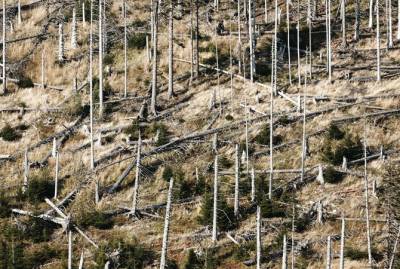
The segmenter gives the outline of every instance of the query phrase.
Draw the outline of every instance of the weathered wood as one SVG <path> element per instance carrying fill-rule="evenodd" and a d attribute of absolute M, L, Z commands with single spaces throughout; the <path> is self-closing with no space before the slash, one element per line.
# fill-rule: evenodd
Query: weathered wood
<path fill-rule="evenodd" d="M 171 178 L 170 180 L 168 194 L 166 209 L 165 215 L 165 219 L 163 237 L 162 248 L 161 252 L 160 269 L 164 269 L 166 266 L 166 260 L 168 243 L 169 229 L 170 214 L 171 208 L 172 195 L 173 187 L 173 181 L 175 181 Z"/>

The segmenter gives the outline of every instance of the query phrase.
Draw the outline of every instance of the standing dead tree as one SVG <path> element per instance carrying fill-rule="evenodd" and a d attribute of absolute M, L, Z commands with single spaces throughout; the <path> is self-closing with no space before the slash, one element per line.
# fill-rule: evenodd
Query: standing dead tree
<path fill-rule="evenodd" d="M 290 0 L 286 0 L 286 13 L 287 31 L 287 45 L 288 63 L 288 74 L 289 84 L 292 85 L 291 70 L 291 58 L 290 35 L 290 5 L 291 1 Z M 266 1 L 268 0 L 264 0 Z"/>
<path fill-rule="evenodd" d="M 72 15 L 71 32 L 71 47 L 72 49 L 76 49 L 77 45 L 77 33 L 76 29 L 77 25 L 76 20 L 76 12 L 75 8 L 73 8 Z"/>
<path fill-rule="evenodd" d="M 7 91 L 7 86 L 6 67 L 7 69 L 6 62 L 6 17 L 6 0 L 3 0 L 3 11 L 2 30 L 2 39 L 3 43 L 2 48 L 2 83 L 3 81 L 2 89 L 0 93 L 1 94 L 5 94 Z"/>
<path fill-rule="evenodd" d="M 138 193 L 140 177 L 141 169 L 141 153 L 142 141 L 140 133 L 139 134 L 137 150 L 136 167 L 136 169 L 135 180 L 133 192 L 133 197 L 131 214 L 134 216 L 136 215 L 137 206 L 138 202 Z"/>
<path fill-rule="evenodd" d="M 90 116 L 89 114 L 90 120 L 90 170 L 94 170 L 95 166 L 94 157 L 94 146 L 93 135 L 94 131 L 93 126 L 93 1 L 91 1 L 90 4 L 90 23 L 89 44 L 89 76 L 88 81 L 89 79 L 89 84 L 90 112 Z"/>
<path fill-rule="evenodd" d="M 214 179 L 213 198 L 213 217 L 212 236 L 212 242 L 215 244 L 217 240 L 217 219 L 218 193 L 218 155 L 215 156 L 214 167 Z"/>
<path fill-rule="evenodd" d="M 261 269 L 261 254 L 262 250 L 261 231 L 261 211 L 260 206 L 257 206 L 256 221 L 256 269 Z"/>
<path fill-rule="evenodd" d="M 158 32 L 158 1 L 154 1 L 152 7 L 152 32 L 153 30 L 152 37 L 152 46 L 153 51 L 152 58 L 153 63 L 152 64 L 152 70 L 151 99 L 150 108 L 151 112 L 155 117 L 157 114 L 156 108 L 157 88 L 157 78 L 158 58 L 157 54 L 158 42 L 158 36 L 157 38 Z"/>
<path fill-rule="evenodd" d="M 355 16 L 354 33 L 353 40 L 356 41 L 360 40 L 359 39 L 360 31 L 360 0 L 355 0 Z"/>
<path fill-rule="evenodd" d="M 235 149 L 235 184 L 234 203 L 234 214 L 236 218 L 239 216 L 239 189 L 240 173 L 240 169 L 239 146 L 240 145 L 236 144 Z"/>
<path fill-rule="evenodd" d="M 174 29 L 173 27 L 174 23 L 173 12 L 174 9 L 173 0 L 170 0 L 169 16 L 168 39 L 168 97 L 171 98 L 174 94 L 173 80 L 174 78 L 173 74 L 174 70 L 174 64 L 173 59 L 174 55 L 173 50 Z"/>
<path fill-rule="evenodd" d="M 164 269 L 166 266 L 166 260 L 168 244 L 169 232 L 169 225 L 170 217 L 171 205 L 172 197 L 173 181 L 174 181 L 171 177 L 169 185 L 168 195 L 165 213 L 165 219 L 163 237 L 162 248 L 161 252 L 160 269 Z"/>
<path fill-rule="evenodd" d="M 380 82 L 381 80 L 381 73 L 380 66 L 381 68 L 380 61 L 380 23 L 379 18 L 380 20 L 379 13 L 379 0 L 377 0 L 376 5 L 376 44 L 377 63 L 377 72 L 376 76 L 377 82 Z"/>
<path fill-rule="evenodd" d="M 126 10 L 127 6 L 125 0 L 123 2 L 123 10 L 124 28 L 124 98 L 128 97 L 127 96 L 127 78 L 128 74 L 127 55 L 127 25 Z M 147 38 L 147 35 L 146 36 Z"/>
<path fill-rule="evenodd" d="M 99 27 L 98 26 L 99 42 L 99 75 L 98 73 L 99 79 L 99 117 L 102 118 L 103 116 L 103 52 L 104 48 L 103 44 L 104 38 L 103 33 L 104 35 L 103 28 L 103 15 L 102 0 L 99 0 L 99 17 L 98 21 Z"/>
<path fill-rule="evenodd" d="M 372 267 L 372 260 L 371 239 L 370 231 L 369 210 L 369 185 L 367 171 L 367 143 L 366 141 L 367 135 L 366 116 L 364 119 L 364 137 L 363 141 L 364 155 L 364 189 L 365 199 L 366 229 L 367 240 L 368 256 L 368 262 L 370 267 Z"/>
<path fill-rule="evenodd" d="M 248 0 L 249 5 L 248 7 L 249 21 L 248 26 L 249 24 L 249 42 L 250 56 L 250 81 L 252 82 L 254 81 L 255 67 L 256 67 L 255 62 L 255 51 L 254 53 L 255 47 L 255 39 L 254 34 L 255 20 L 254 15 L 255 5 L 252 0 Z"/>

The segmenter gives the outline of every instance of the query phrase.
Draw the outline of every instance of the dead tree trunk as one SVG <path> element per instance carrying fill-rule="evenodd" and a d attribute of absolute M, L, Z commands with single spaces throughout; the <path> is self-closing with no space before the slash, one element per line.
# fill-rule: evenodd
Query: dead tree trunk
<path fill-rule="evenodd" d="M 241 59 L 242 55 L 241 40 L 241 0 L 238 0 L 237 3 L 237 18 L 238 38 L 238 65 L 239 75 L 241 72 L 242 66 Z"/>
<path fill-rule="evenodd" d="M 367 136 L 366 131 L 367 133 L 366 126 L 366 117 L 364 120 L 364 137 L 363 141 L 364 147 L 364 183 L 365 203 L 366 224 L 367 245 L 368 249 L 368 262 L 370 267 L 372 267 L 372 257 L 370 229 L 369 214 L 369 191 L 368 187 L 369 187 L 367 172 L 367 147 L 366 140 Z M 377 0 L 377 4 L 378 6 L 378 2 Z M 377 18 L 379 18 L 378 15 Z"/>
<path fill-rule="evenodd" d="M 153 28 L 153 50 L 152 61 L 153 59 L 152 68 L 152 84 L 151 101 L 150 108 L 151 112 L 153 115 L 157 115 L 156 107 L 157 89 L 157 64 L 158 60 L 157 51 L 158 43 L 157 39 L 158 25 L 158 1 L 154 1 L 153 6 Z"/>
<path fill-rule="evenodd" d="M 295 223 L 295 207 L 293 203 L 292 218 L 292 223 L 291 240 L 291 269 L 293 269 L 295 268 L 295 264 L 294 249 L 294 241 Z"/>
<path fill-rule="evenodd" d="M 72 269 L 72 232 L 69 228 L 68 231 L 68 269 Z"/>
<path fill-rule="evenodd" d="M 400 40 L 400 0 L 398 0 L 398 8 L 397 12 L 398 10 L 397 14 L 398 20 L 397 24 L 398 22 L 397 27 L 397 40 Z"/>
<path fill-rule="evenodd" d="M 304 180 L 304 171 L 305 165 L 306 151 L 306 92 L 306 87 L 304 87 L 303 94 L 303 119 L 302 136 L 302 140 L 301 159 L 301 174 L 300 181 L 303 182 Z"/>
<path fill-rule="evenodd" d="M 103 15 L 102 0 L 99 0 L 99 20 L 98 18 L 99 28 L 98 30 L 99 34 L 99 117 L 102 118 L 103 116 L 103 37 Z"/>
<path fill-rule="evenodd" d="M 283 244 L 282 263 L 282 267 L 280 268 L 284 269 L 287 269 L 287 242 L 286 233 L 283 237 Z"/>
<path fill-rule="evenodd" d="M 379 11 L 379 0 L 377 0 L 376 6 L 377 4 L 376 15 L 376 42 L 377 60 L 377 81 L 380 82 L 381 80 L 380 61 L 380 30 Z"/>
<path fill-rule="evenodd" d="M 57 150 L 56 154 L 56 158 L 55 171 L 55 182 L 54 189 L 55 187 L 54 192 L 54 199 L 57 199 L 58 195 L 58 186 L 59 170 L 59 153 Z"/>
<path fill-rule="evenodd" d="M 45 51 L 43 48 L 41 55 L 41 85 L 43 90 L 45 87 L 45 61 L 44 63 L 45 55 Z"/>
<path fill-rule="evenodd" d="M 341 228 L 341 236 L 340 253 L 340 262 L 339 267 L 340 269 L 344 269 L 344 256 L 345 238 L 345 221 L 344 216 L 342 213 Z"/>
<path fill-rule="evenodd" d="M 331 269 L 331 236 L 328 236 L 327 239 L 327 246 L 326 263 L 326 269 Z"/>
<path fill-rule="evenodd" d="M 355 0 L 355 22 L 354 35 L 353 39 L 354 41 L 358 41 L 359 40 L 360 24 L 360 0 Z"/>
<path fill-rule="evenodd" d="M 255 56 L 254 51 L 255 47 L 254 36 L 254 8 L 255 4 L 253 4 L 252 0 L 249 0 L 248 12 L 249 14 L 249 39 L 250 59 L 250 81 L 252 82 L 254 81 L 255 65 Z"/>
<path fill-rule="evenodd" d="M 199 3 L 198 1 L 200 0 L 195 0 L 195 22 L 196 20 L 195 27 L 195 77 L 197 78 L 199 75 L 199 33 Z"/>
<path fill-rule="evenodd" d="M 332 58 L 331 39 L 331 0 L 327 0 L 328 8 L 328 17 L 327 22 L 328 22 L 327 26 L 328 38 L 328 74 L 329 82 L 333 81 L 332 80 Z"/>
<path fill-rule="evenodd" d="M 257 206 L 256 225 L 256 269 L 261 269 L 261 254 L 262 250 L 261 231 L 261 211 L 260 206 Z"/>
<path fill-rule="evenodd" d="M 168 42 L 169 40 L 168 55 L 168 69 L 169 73 L 168 80 L 168 98 L 172 97 L 174 93 L 173 82 L 173 59 L 174 55 L 173 50 L 173 41 L 174 37 L 173 20 L 173 11 L 174 7 L 173 4 L 173 0 L 170 0 L 169 21 L 169 35 Z"/>
<path fill-rule="evenodd" d="M 171 177 L 169 186 L 167 202 L 166 206 L 165 219 L 163 237 L 162 248 L 161 252 L 160 269 L 164 269 L 166 266 L 166 260 L 168 244 L 169 232 L 169 224 L 171 207 L 173 183 L 173 177 L 172 179 Z"/>
<path fill-rule="evenodd" d="M 254 167 L 252 167 L 251 172 L 251 202 L 254 202 L 255 200 L 255 174 Z"/>
<path fill-rule="evenodd" d="M 141 168 L 141 150 L 142 142 L 140 132 L 139 134 L 137 150 L 136 167 L 136 169 L 135 180 L 133 192 L 132 212 L 132 215 L 135 216 L 136 214 L 137 207 L 138 201 L 138 191 L 140 178 Z"/>
<path fill-rule="evenodd" d="M 17 13 L 18 19 L 18 24 L 20 25 L 22 22 L 21 6 L 21 1 L 19 0 L 18 1 L 18 5 L 17 7 L 18 11 L 17 9 L 18 15 Z"/>
<path fill-rule="evenodd" d="M 71 48 L 74 49 L 77 47 L 77 37 L 76 26 L 77 28 L 76 21 L 76 11 L 74 7 L 73 9 L 72 16 L 71 33 Z"/>
<path fill-rule="evenodd" d="M 386 10 L 387 28 L 387 45 L 388 49 L 393 48 L 394 44 L 393 43 L 392 23 L 392 4 L 391 0 L 386 0 L 386 6 L 387 6 Z"/>
<path fill-rule="evenodd" d="M 127 56 L 127 29 L 126 10 L 126 1 L 124 0 L 123 5 L 123 9 L 124 27 L 124 98 L 128 97 L 127 96 L 127 77 L 128 73 Z M 147 35 L 146 36 L 147 38 Z"/>
<path fill-rule="evenodd" d="M 28 187 L 29 173 L 29 167 L 28 152 L 28 148 L 26 148 L 24 155 L 24 160 L 23 165 L 24 169 L 23 179 L 22 194 L 23 192 L 24 194 Z"/>
<path fill-rule="evenodd" d="M 236 144 L 235 149 L 235 184 L 234 203 L 234 214 L 237 219 L 239 215 L 239 189 L 240 171 L 240 165 L 239 150 L 239 146 L 240 145 Z"/>
<path fill-rule="evenodd" d="M 2 90 L 0 94 L 5 94 L 7 91 L 7 86 L 6 67 L 6 0 L 3 0 L 3 16 L 2 39 L 3 43 L 2 50 L 2 80 L 3 84 L 2 86 Z"/>
<path fill-rule="evenodd" d="M 86 15 L 85 6 L 85 2 L 82 2 L 82 20 L 83 26 L 86 26 Z"/>
<path fill-rule="evenodd" d="M 269 0 L 264 0 L 264 21 L 267 25 L 268 21 L 268 6 L 267 1 Z"/>
<path fill-rule="evenodd" d="M 58 55 L 58 59 L 60 62 L 64 60 L 64 47 L 63 30 L 63 23 L 60 23 L 59 26 L 59 42 Z"/>
<path fill-rule="evenodd" d="M 217 202 L 218 196 L 218 155 L 215 156 L 214 169 L 214 180 L 213 199 L 213 218 L 212 237 L 212 242 L 215 244 L 217 240 L 217 210 L 218 200 Z"/>
<path fill-rule="evenodd" d="M 347 45 L 346 36 L 346 9 L 345 4 L 346 6 L 345 0 L 342 0 L 341 3 L 341 8 L 342 32 L 342 46 L 344 49 Z"/>
<path fill-rule="evenodd" d="M 373 0 L 370 0 L 369 3 L 369 20 L 368 27 L 371 29 L 373 26 Z M 378 8 L 378 2 L 377 0 L 377 5 L 376 5 Z"/>
<path fill-rule="evenodd" d="M 286 0 L 286 10 L 287 28 L 287 44 L 288 62 L 288 76 L 290 85 L 292 85 L 291 72 L 291 58 L 290 35 L 290 0 Z"/>
<path fill-rule="evenodd" d="M 297 6 L 297 27 L 296 25 L 297 33 L 297 62 L 298 84 L 300 87 L 301 83 L 301 66 L 300 49 L 300 1 L 298 1 Z"/>
<path fill-rule="evenodd" d="M 93 126 L 93 3 L 91 0 L 90 5 L 90 20 L 89 47 L 89 84 L 90 106 L 90 170 L 94 170 L 95 166 L 94 159 L 94 146 L 93 135 L 94 131 Z"/>
<path fill-rule="evenodd" d="M 308 32 L 309 34 L 308 38 L 309 44 L 309 52 L 308 50 L 309 56 L 309 71 L 310 79 L 312 76 L 312 23 L 311 4 L 311 0 L 308 0 L 307 17 Z M 307 76 L 305 76 L 305 81 L 307 78 Z"/>

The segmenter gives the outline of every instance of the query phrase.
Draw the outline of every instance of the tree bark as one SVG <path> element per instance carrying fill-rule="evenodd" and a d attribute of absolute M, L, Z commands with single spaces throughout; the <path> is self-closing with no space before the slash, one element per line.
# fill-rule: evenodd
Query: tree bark
<path fill-rule="evenodd" d="M 214 169 L 214 179 L 213 198 L 213 218 L 212 237 L 212 242 L 215 244 L 217 240 L 217 217 L 218 193 L 218 155 L 215 156 Z"/>
<path fill-rule="evenodd" d="M 377 81 L 380 82 L 381 80 L 380 60 L 380 33 L 379 8 L 379 0 L 377 0 L 376 6 L 377 4 L 376 15 L 376 42 L 377 60 Z"/>
<path fill-rule="evenodd" d="M 368 27 L 371 29 L 373 26 L 373 0 L 370 0 L 369 3 L 369 20 Z M 380 6 L 378 4 L 378 0 L 377 1 L 376 7 Z"/>
<path fill-rule="evenodd" d="M 284 269 L 287 269 L 287 242 L 286 233 L 283 237 L 283 243 L 282 260 L 282 267 L 280 268 Z"/>
<path fill-rule="evenodd" d="M 288 77 L 290 85 L 292 85 L 291 70 L 291 63 L 290 38 L 290 0 L 286 0 L 286 10 L 287 28 L 287 44 L 288 62 Z"/>
<path fill-rule="evenodd" d="M 262 250 L 261 231 L 261 211 L 260 206 L 257 206 L 256 221 L 256 269 L 261 269 L 261 254 Z"/>
<path fill-rule="evenodd" d="M 172 179 L 171 177 L 169 186 L 167 202 L 165 216 L 164 230 L 163 235 L 162 249 L 161 252 L 160 269 L 164 269 L 166 266 L 166 260 L 168 244 L 169 232 L 169 223 L 170 219 L 171 203 L 172 199 L 173 183 L 173 177 Z"/>
<path fill-rule="evenodd" d="M 103 19 L 103 15 L 102 0 L 99 0 L 99 17 L 98 21 L 99 25 L 99 72 L 99 117 L 102 118 L 103 116 L 103 47 Z"/>
<path fill-rule="evenodd" d="M 134 185 L 133 194 L 132 211 L 132 215 L 135 216 L 136 214 L 137 207 L 138 201 L 138 193 L 139 185 L 141 170 L 141 148 L 142 144 L 141 135 L 139 134 L 137 151 L 136 166 L 135 182 Z"/>
<path fill-rule="evenodd" d="M 235 149 L 235 184 L 234 203 L 234 214 L 237 219 L 239 215 L 239 190 L 240 172 L 240 165 L 239 150 L 239 146 L 240 145 L 236 144 Z"/>
<path fill-rule="evenodd" d="M 3 16 L 2 39 L 3 43 L 2 50 L 2 80 L 3 84 L 2 86 L 2 90 L 0 94 L 5 94 L 7 91 L 7 87 L 6 64 L 6 16 L 6 0 L 3 0 Z"/>
<path fill-rule="evenodd" d="M 152 58 L 153 62 L 152 67 L 152 83 L 151 102 L 150 107 L 151 113 L 155 116 L 157 115 L 156 106 L 157 106 L 156 102 L 157 94 L 157 80 L 158 58 L 157 51 L 158 43 L 157 39 L 158 25 L 158 1 L 154 1 L 153 6 L 153 38 L 153 53 Z"/>
<path fill-rule="evenodd" d="M 342 213 L 341 228 L 341 235 L 340 252 L 340 262 L 339 267 L 340 269 L 344 269 L 344 256 L 345 238 L 345 221 L 344 216 Z"/>
<path fill-rule="evenodd" d="M 94 157 L 94 146 L 93 135 L 94 131 L 93 124 L 93 1 L 91 1 L 90 4 L 90 19 L 89 48 L 89 83 L 90 113 L 89 118 L 90 116 L 90 170 L 94 170 L 95 166 Z"/>
<path fill-rule="evenodd" d="M 127 78 L 128 72 L 127 59 L 127 28 L 126 9 L 126 1 L 124 0 L 123 3 L 123 9 L 124 27 L 124 98 L 128 97 L 127 96 Z M 146 36 L 147 38 L 147 35 Z"/>
<path fill-rule="evenodd" d="M 326 263 L 326 269 L 331 269 L 331 236 L 328 236 L 327 239 L 327 246 Z"/>
<path fill-rule="evenodd" d="M 73 9 L 72 15 L 71 32 L 71 48 L 74 49 L 77 47 L 77 40 L 76 23 L 76 11 L 74 7 Z"/>
<path fill-rule="evenodd" d="M 173 8 L 174 10 L 173 0 L 170 0 L 169 21 L 169 35 L 168 42 L 169 40 L 168 55 L 168 69 L 169 73 L 168 80 L 168 98 L 170 98 L 174 95 L 173 80 L 173 59 L 174 55 L 173 50 L 173 41 L 174 37 L 173 20 Z"/>
<path fill-rule="evenodd" d="M 353 39 L 354 41 L 358 41 L 359 40 L 360 24 L 360 0 L 355 0 L 355 24 L 354 35 Z"/>

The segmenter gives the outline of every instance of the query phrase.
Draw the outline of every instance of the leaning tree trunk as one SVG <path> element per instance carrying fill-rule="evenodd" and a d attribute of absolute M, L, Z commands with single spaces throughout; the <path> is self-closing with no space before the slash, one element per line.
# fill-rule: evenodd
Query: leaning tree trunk
<path fill-rule="evenodd" d="M 153 31 L 153 50 L 152 61 L 153 59 L 152 68 L 152 82 L 151 101 L 150 108 L 151 112 L 153 115 L 157 115 L 156 107 L 157 89 L 157 62 L 158 58 L 157 51 L 158 43 L 157 39 L 158 25 L 158 1 L 154 1 L 153 6 L 153 22 L 152 20 L 153 26 L 152 25 Z"/>
<path fill-rule="evenodd" d="M 215 156 L 214 169 L 214 180 L 213 199 L 213 217 L 212 236 L 212 242 L 215 244 L 217 240 L 217 210 L 218 200 L 217 202 L 218 196 L 218 155 Z"/>
<path fill-rule="evenodd" d="M 99 34 L 99 115 L 101 119 L 103 116 L 103 40 L 103 23 L 102 0 L 99 0 L 99 20 L 98 18 L 99 28 L 98 30 Z"/>
<path fill-rule="evenodd" d="M 173 11 L 174 9 L 173 0 L 170 0 L 169 21 L 169 35 L 168 42 L 169 40 L 168 55 L 168 69 L 169 73 L 168 78 L 168 98 L 172 97 L 174 93 L 173 82 L 173 59 L 174 55 L 173 50 L 173 41 L 174 37 L 173 20 Z"/>
<path fill-rule="evenodd" d="M 162 248 L 161 252 L 160 269 L 164 269 L 166 266 L 166 260 L 168 243 L 169 233 L 169 223 L 170 219 L 171 203 L 172 199 L 173 183 L 173 177 L 172 179 L 171 177 L 169 186 L 167 202 L 166 206 L 165 219 L 163 237 Z"/>

